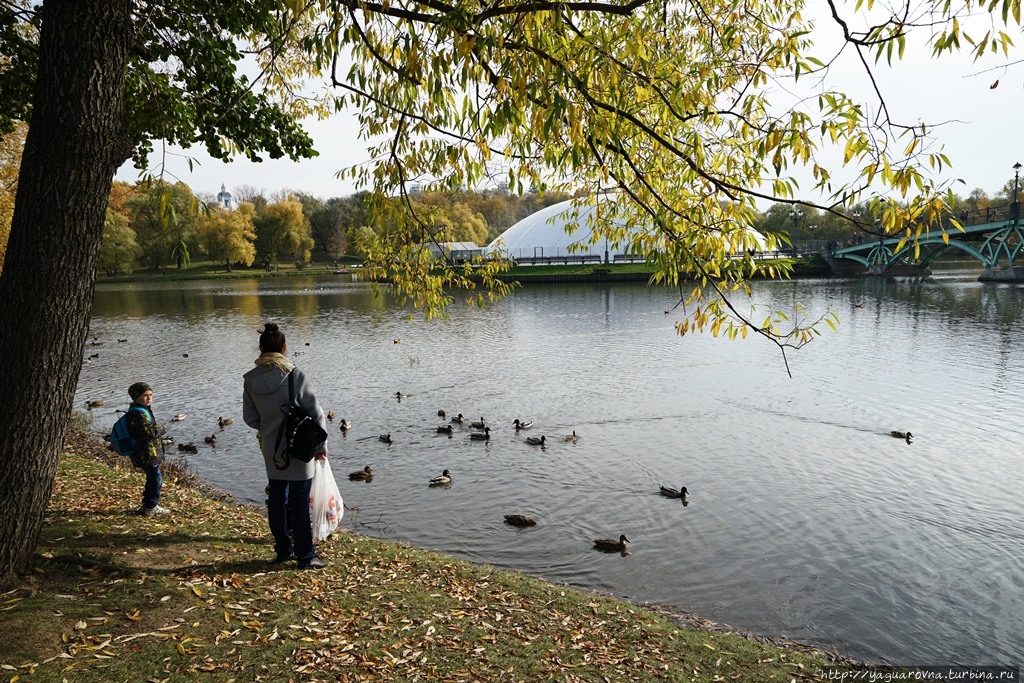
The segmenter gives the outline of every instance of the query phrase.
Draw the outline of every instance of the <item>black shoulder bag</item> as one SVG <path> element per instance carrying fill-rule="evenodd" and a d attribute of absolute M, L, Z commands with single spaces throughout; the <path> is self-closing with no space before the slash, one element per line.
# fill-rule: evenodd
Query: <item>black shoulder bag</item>
<path fill-rule="evenodd" d="M 310 462 L 318 452 L 322 451 L 328 435 L 314 417 L 294 401 L 294 379 L 293 372 L 288 372 L 289 404 L 280 406 L 286 417 L 279 431 L 275 445 L 274 465 L 279 470 L 288 469 L 292 457 L 306 463 Z M 284 447 L 280 448 L 283 439 Z"/>

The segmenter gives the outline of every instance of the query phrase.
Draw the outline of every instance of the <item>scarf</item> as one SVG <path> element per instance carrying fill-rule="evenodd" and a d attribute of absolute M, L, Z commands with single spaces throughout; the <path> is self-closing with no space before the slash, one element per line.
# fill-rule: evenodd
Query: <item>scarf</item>
<path fill-rule="evenodd" d="M 255 365 L 263 367 L 276 367 L 286 374 L 290 372 L 296 365 L 285 356 L 277 352 L 263 352 L 255 361 Z"/>

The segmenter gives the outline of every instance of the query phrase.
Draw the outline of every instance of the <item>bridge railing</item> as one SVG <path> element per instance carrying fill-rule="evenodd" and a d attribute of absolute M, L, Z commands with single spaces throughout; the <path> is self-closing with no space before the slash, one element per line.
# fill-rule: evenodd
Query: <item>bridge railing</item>
<path fill-rule="evenodd" d="M 1014 204 L 1010 203 L 1005 205 L 991 206 L 982 209 L 972 210 L 963 210 L 954 212 L 955 217 L 959 220 L 962 225 L 967 226 L 976 224 L 1011 220 L 1013 218 L 1012 211 Z"/>

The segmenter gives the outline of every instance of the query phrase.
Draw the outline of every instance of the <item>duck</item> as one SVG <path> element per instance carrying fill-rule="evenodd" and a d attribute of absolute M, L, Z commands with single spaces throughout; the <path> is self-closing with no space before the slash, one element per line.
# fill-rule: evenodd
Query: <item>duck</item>
<path fill-rule="evenodd" d="M 86 403 L 86 407 L 90 410 L 94 408 L 100 407 L 104 405 L 104 400 L 87 400 Z"/>
<path fill-rule="evenodd" d="M 463 424 L 464 420 L 464 416 L 460 413 L 456 416 L 451 418 L 451 422 L 455 424 Z"/>
<path fill-rule="evenodd" d="M 178 445 L 179 451 L 185 452 L 193 454 L 198 454 L 198 447 L 191 443 L 182 443 Z"/>
<path fill-rule="evenodd" d="M 574 429 L 572 434 L 565 437 L 564 439 L 566 442 L 577 443 L 579 438 Z"/>
<path fill-rule="evenodd" d="M 449 424 L 436 427 L 438 433 L 452 434 L 454 430 L 453 425 Z"/>
<path fill-rule="evenodd" d="M 128 339 L 126 338 L 118 338 L 117 341 L 119 343 L 123 343 L 128 342 Z"/>
<path fill-rule="evenodd" d="M 912 443 L 912 439 L 913 437 L 912 433 L 894 430 L 890 432 L 891 436 L 895 438 L 904 439 L 908 444 Z"/>
<path fill-rule="evenodd" d="M 533 421 L 522 421 L 518 419 L 515 419 L 514 422 L 515 429 L 518 431 L 522 429 L 530 429 L 533 425 Z"/>
<path fill-rule="evenodd" d="M 185 414 L 176 414 L 171 418 L 172 422 L 177 422 L 182 421 L 188 416 Z"/>
<path fill-rule="evenodd" d="M 340 431 L 344 433 L 351 429 L 352 423 L 346 419 L 342 419 L 340 423 Z"/>
<path fill-rule="evenodd" d="M 233 423 L 233 418 L 228 418 L 221 416 L 218 420 L 218 425 L 222 428 Z"/>
<path fill-rule="evenodd" d="M 442 409 L 438 410 L 437 415 L 442 418 L 442 419 L 446 417 L 446 411 Z"/>
<path fill-rule="evenodd" d="M 326 416 L 328 421 L 333 421 L 336 416 L 336 415 L 335 411 L 329 411 Z"/>
<path fill-rule="evenodd" d="M 605 551 L 611 551 L 624 553 L 626 550 L 626 544 L 630 542 L 624 534 L 619 536 L 619 540 L 603 539 L 595 539 L 593 543 L 595 548 Z"/>
<path fill-rule="evenodd" d="M 400 391 L 395 392 L 395 396 L 399 401 L 404 398 L 408 398 L 408 394 L 406 394 Z"/>
<path fill-rule="evenodd" d="M 512 514 L 508 515 L 504 515 L 504 520 L 506 524 L 518 527 L 528 527 L 537 525 L 537 521 L 529 516 L 517 514 Z"/>
<path fill-rule="evenodd" d="M 379 441 L 392 445 L 393 441 L 390 434 L 382 434 L 378 436 Z"/>
<path fill-rule="evenodd" d="M 684 498 L 688 495 L 688 491 L 686 487 L 682 486 L 678 489 L 666 486 L 660 486 L 660 495 L 670 498 Z"/>
<path fill-rule="evenodd" d="M 215 434 L 208 436 L 204 437 L 204 442 L 211 445 L 215 445 L 216 443 L 216 438 L 217 440 L 216 434 Z"/>
<path fill-rule="evenodd" d="M 525 440 L 529 445 L 544 446 L 546 441 L 546 436 L 541 436 L 539 437 L 529 437 Z"/>
<path fill-rule="evenodd" d="M 478 421 L 474 421 L 470 423 L 471 428 L 478 429 L 484 429 L 486 426 L 485 421 L 483 417 Z"/>
<path fill-rule="evenodd" d="M 373 472 L 371 467 L 368 465 L 361 470 L 353 472 L 348 475 L 348 479 L 355 481 L 370 481 L 373 477 Z"/>
<path fill-rule="evenodd" d="M 476 440 L 489 440 L 490 427 L 484 427 L 482 432 L 475 432 L 470 434 L 470 438 Z"/>
<path fill-rule="evenodd" d="M 452 479 L 450 473 L 448 469 L 444 469 L 441 475 L 431 478 L 429 482 L 429 486 L 436 486 L 447 485 L 451 483 Z"/>

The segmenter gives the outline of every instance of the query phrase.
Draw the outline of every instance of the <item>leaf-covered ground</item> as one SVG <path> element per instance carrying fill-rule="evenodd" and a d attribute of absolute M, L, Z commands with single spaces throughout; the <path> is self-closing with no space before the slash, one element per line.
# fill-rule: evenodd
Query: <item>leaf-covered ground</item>
<path fill-rule="evenodd" d="M 317 550 L 331 564 L 323 571 L 305 572 L 268 565 L 273 549 L 262 511 L 213 494 L 176 468 L 167 468 L 162 503 L 174 511 L 169 516 L 136 516 L 144 475 L 104 449 L 95 438 L 72 427 L 61 463 L 34 568 L 24 585 L 0 597 L 0 681 L 65 681 L 802 681 L 818 680 L 825 658 L 796 647 L 784 648 L 718 631 L 682 628 L 660 615 L 634 605 L 392 543 L 345 533 L 336 534 Z"/>

